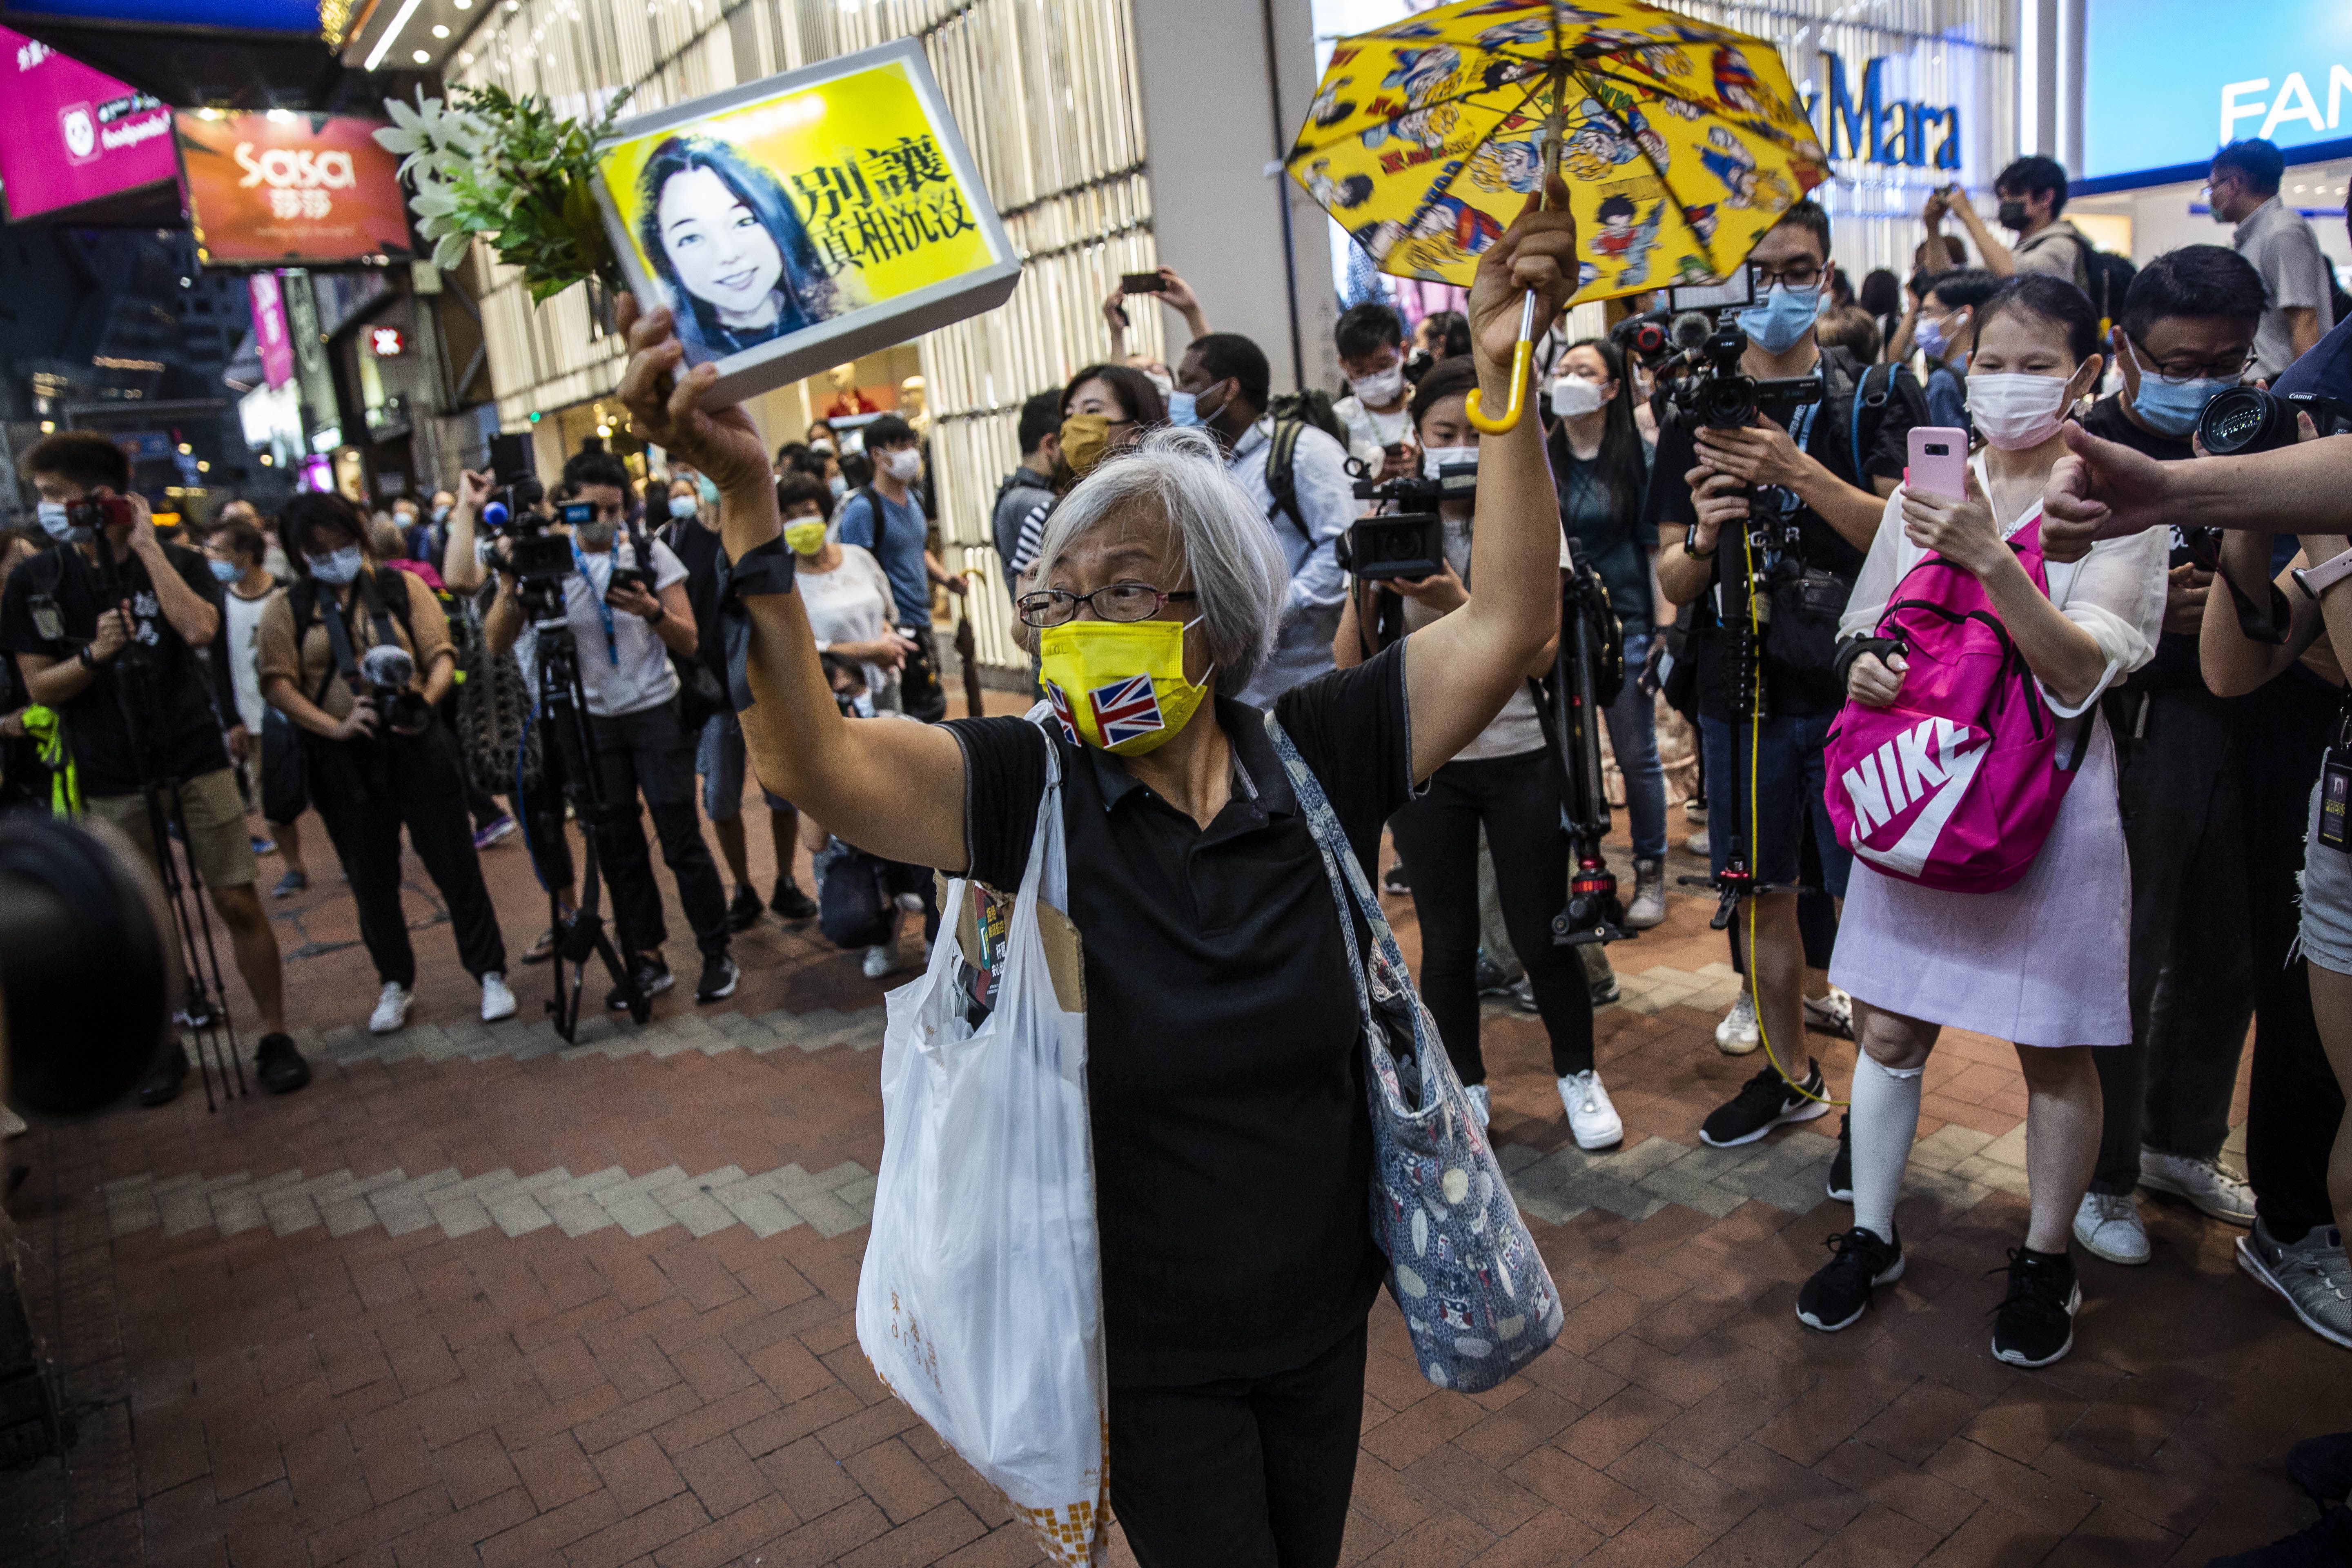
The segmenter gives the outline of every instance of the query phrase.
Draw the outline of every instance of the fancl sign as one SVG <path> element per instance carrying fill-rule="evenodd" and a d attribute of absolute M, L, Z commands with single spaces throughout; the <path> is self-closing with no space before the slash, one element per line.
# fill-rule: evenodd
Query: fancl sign
<path fill-rule="evenodd" d="M 2220 10 L 2208 0 L 2084 0 L 2083 176 L 2126 185 L 2136 173 L 2179 180 L 2185 166 L 2203 165 L 2222 142 L 2257 137 L 2271 141 L 2294 160 L 2300 148 L 2315 158 L 2331 155 L 2323 147 L 2352 136 L 2352 7 L 2338 0 L 2273 0 Z"/>
<path fill-rule="evenodd" d="M 1888 99 L 1884 87 L 1885 58 L 1871 58 L 1862 71 L 1859 96 L 1852 90 L 1845 64 L 1837 54 L 1823 49 L 1816 79 L 1826 83 L 1826 90 L 1809 93 L 1804 100 L 1830 158 L 1892 166 L 1957 171 L 1962 167 L 1960 108 Z"/>

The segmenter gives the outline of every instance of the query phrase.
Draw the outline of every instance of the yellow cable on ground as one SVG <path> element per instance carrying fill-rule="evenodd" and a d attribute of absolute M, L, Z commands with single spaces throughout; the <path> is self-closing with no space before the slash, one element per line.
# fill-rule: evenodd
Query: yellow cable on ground
<path fill-rule="evenodd" d="M 1748 625 L 1751 725 L 1748 837 L 1750 891 L 1746 900 L 1748 910 L 1745 978 L 1756 1018 L 1759 1037 L 1770 1065 L 1786 1084 L 1805 1099 L 1832 1107 L 1844 1107 L 1851 1102 L 1814 1092 L 1790 1074 L 1774 1051 L 1764 1019 L 1755 942 L 1757 893 L 1754 889 L 1754 879 L 1760 850 L 1760 737 L 1764 685 L 1761 654 L 1761 622 L 1759 615 L 1752 531 L 1745 525 L 1741 526 Z"/>

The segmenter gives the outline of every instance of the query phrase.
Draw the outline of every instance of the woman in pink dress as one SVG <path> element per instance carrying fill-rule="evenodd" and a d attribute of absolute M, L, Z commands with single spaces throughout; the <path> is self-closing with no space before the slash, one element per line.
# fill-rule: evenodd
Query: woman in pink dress
<path fill-rule="evenodd" d="M 1919 1114 L 1924 1068 L 1942 1028 L 1950 1026 L 2015 1042 L 2029 1096 L 2027 1131 L 2032 1215 L 2023 1247 L 2011 1251 L 2008 1292 L 1994 1322 L 1993 1353 L 2014 1365 L 2043 1366 L 2068 1352 L 2080 1291 L 2068 1249 L 2072 1220 L 2091 1179 L 2101 1134 L 2101 1095 L 2091 1048 L 2127 1043 L 2128 873 L 2110 739 L 2095 701 L 2111 682 L 2151 657 L 2165 605 L 2166 535 L 2156 532 L 2096 543 L 2080 561 L 2047 563 L 2048 595 L 2036 587 L 2007 541 L 2039 523 L 2042 490 L 2065 445 L 2060 431 L 2071 409 L 2096 388 L 2102 366 L 2095 311 L 2071 282 L 2027 274 L 2007 284 L 1980 308 L 1969 374 L 1968 408 L 1987 446 L 1971 458 L 1966 497 L 1957 500 L 1896 489 L 1841 624 L 1842 638 L 1869 638 L 1905 574 L 1933 552 L 1975 575 L 2058 720 L 2061 756 L 2084 741 L 2081 767 L 2030 870 L 1999 892 L 1954 892 L 1894 879 L 1857 858 L 1830 971 L 1832 982 L 1853 994 L 1860 1046 L 1850 1106 L 1855 1226 L 1829 1242 L 1834 1257 L 1801 1290 L 1797 1315 L 1811 1327 L 1834 1332 L 1864 1316 L 1874 1287 L 1900 1278 L 1905 1261 L 1893 1215 Z M 1881 645 L 1853 657 L 1846 683 L 1853 702 L 1884 707 L 1902 690 L 1905 657 Z"/>

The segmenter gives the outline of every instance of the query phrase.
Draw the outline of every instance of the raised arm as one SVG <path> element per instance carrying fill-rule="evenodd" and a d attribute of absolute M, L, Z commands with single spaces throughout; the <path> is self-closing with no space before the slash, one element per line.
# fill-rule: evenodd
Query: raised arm
<path fill-rule="evenodd" d="M 467 470 L 462 472 L 459 488 L 448 520 L 441 573 L 444 582 L 455 591 L 468 591 L 478 587 L 486 571 L 477 557 L 476 545 L 478 515 L 492 489 L 490 476 Z"/>
<path fill-rule="evenodd" d="M 754 704 L 740 715 L 749 753 L 762 785 L 801 806 L 845 841 L 883 858 L 960 872 L 970 863 L 964 820 L 964 769 L 961 746 L 947 731 L 921 724 L 843 720 L 823 672 L 803 601 L 796 592 L 745 596 L 750 632 L 746 675 Z M 631 298 L 619 300 L 619 324 L 632 353 L 619 389 L 639 432 L 711 478 L 720 489 L 723 543 L 733 563 L 782 537 L 773 474 L 760 434 L 739 406 L 706 410 L 698 405 L 717 376 L 709 363 L 682 373 L 683 353 L 666 309 L 641 315 Z"/>
<path fill-rule="evenodd" d="M 1511 431 L 1481 437 L 1470 580 L 1478 586 L 1469 602 L 1405 641 L 1405 671 L 1412 729 L 1414 777 L 1425 778 L 1476 736 L 1502 708 L 1558 626 L 1560 516 L 1535 405 L 1536 388 L 1524 389 L 1526 412 Z M 1533 196 L 1509 229 L 1483 255 L 1470 292 L 1469 311 L 1482 408 L 1498 412 L 1511 401 L 1510 370 L 1525 290 L 1536 289 L 1538 328 L 1555 319 L 1576 287 L 1575 229 L 1564 184 L 1552 180 L 1549 210 L 1538 212 Z"/>

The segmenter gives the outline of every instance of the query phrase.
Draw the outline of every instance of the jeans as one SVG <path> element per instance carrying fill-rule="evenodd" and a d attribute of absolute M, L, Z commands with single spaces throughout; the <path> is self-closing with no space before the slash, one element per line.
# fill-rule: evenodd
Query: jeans
<path fill-rule="evenodd" d="M 1369 1331 L 1362 1323 L 1302 1367 L 1261 1377 L 1169 1388 L 1112 1386 L 1108 1402 L 1111 1503 L 1140 1568 L 1328 1568 L 1339 1561 L 1362 1425 Z"/>
<path fill-rule="evenodd" d="M 382 982 L 415 986 L 415 962 L 401 897 L 401 830 L 405 824 L 410 842 L 446 907 L 463 965 L 475 978 L 507 968 L 503 942 L 473 844 L 455 741 L 436 719 L 423 734 L 339 742 L 306 734 L 311 799 L 349 878 L 362 936 Z"/>
<path fill-rule="evenodd" d="M 2233 706 L 2200 689 L 2116 693 L 2105 707 L 2117 743 L 2120 800 L 2130 868 L 2132 901 L 2129 993 L 2134 1038 L 2129 1046 L 2094 1052 L 2104 1096 L 2104 1134 L 2091 1190 L 2106 1194 L 2129 1194 L 2138 1183 L 2141 1148 L 2196 1159 L 2214 1159 L 2227 1136 L 2229 1109 L 2253 1001 L 2240 774 L 2235 754 Z"/>
<path fill-rule="evenodd" d="M 1623 655 L 1624 684 L 1618 697 L 1604 712 L 1603 718 L 1612 750 L 1623 778 L 1633 851 L 1636 859 L 1661 859 L 1666 851 L 1664 785 L 1655 731 L 1655 699 L 1642 689 L 1638 677 L 1647 658 L 1652 634 L 1637 630 L 1625 635 Z"/>
<path fill-rule="evenodd" d="M 1447 763 L 1431 777 L 1426 794 L 1400 808 L 1390 820 L 1396 847 L 1406 867 L 1422 939 L 1421 991 L 1461 1081 L 1468 1085 L 1485 1081 L 1475 969 L 1480 933 L 1477 833 L 1485 826 L 1507 926 L 1549 1036 L 1555 1077 L 1588 1070 L 1593 1066 L 1593 1026 L 1590 991 L 1579 956 L 1551 941 L 1550 922 L 1567 900 L 1569 843 L 1561 826 L 1558 768 L 1549 749 L 1516 756 Z"/>
<path fill-rule="evenodd" d="M 1751 720 L 1725 721 L 1701 715 L 1700 722 L 1706 770 L 1710 784 L 1709 836 L 1711 870 L 1719 877 L 1735 837 L 1747 845 L 1747 860 L 1758 882 L 1797 886 L 1802 871 L 1801 837 L 1809 832 L 1821 859 L 1821 889 L 1833 899 L 1845 896 L 1852 855 L 1839 843 L 1826 807 L 1823 748 L 1834 714 L 1766 718 L 1761 724 L 1760 746 L 1750 758 Z M 1750 808 L 1751 771 L 1755 781 L 1753 816 Z"/>
<path fill-rule="evenodd" d="M 610 818 L 600 837 L 605 872 L 611 882 L 619 942 L 629 954 L 656 953 L 667 938 L 659 889 L 655 882 L 637 804 L 641 793 L 678 890 L 680 905 L 705 958 L 725 954 L 730 945 L 725 889 L 703 836 L 696 801 L 693 742 L 682 729 L 675 699 L 630 714 L 589 719 Z"/>

